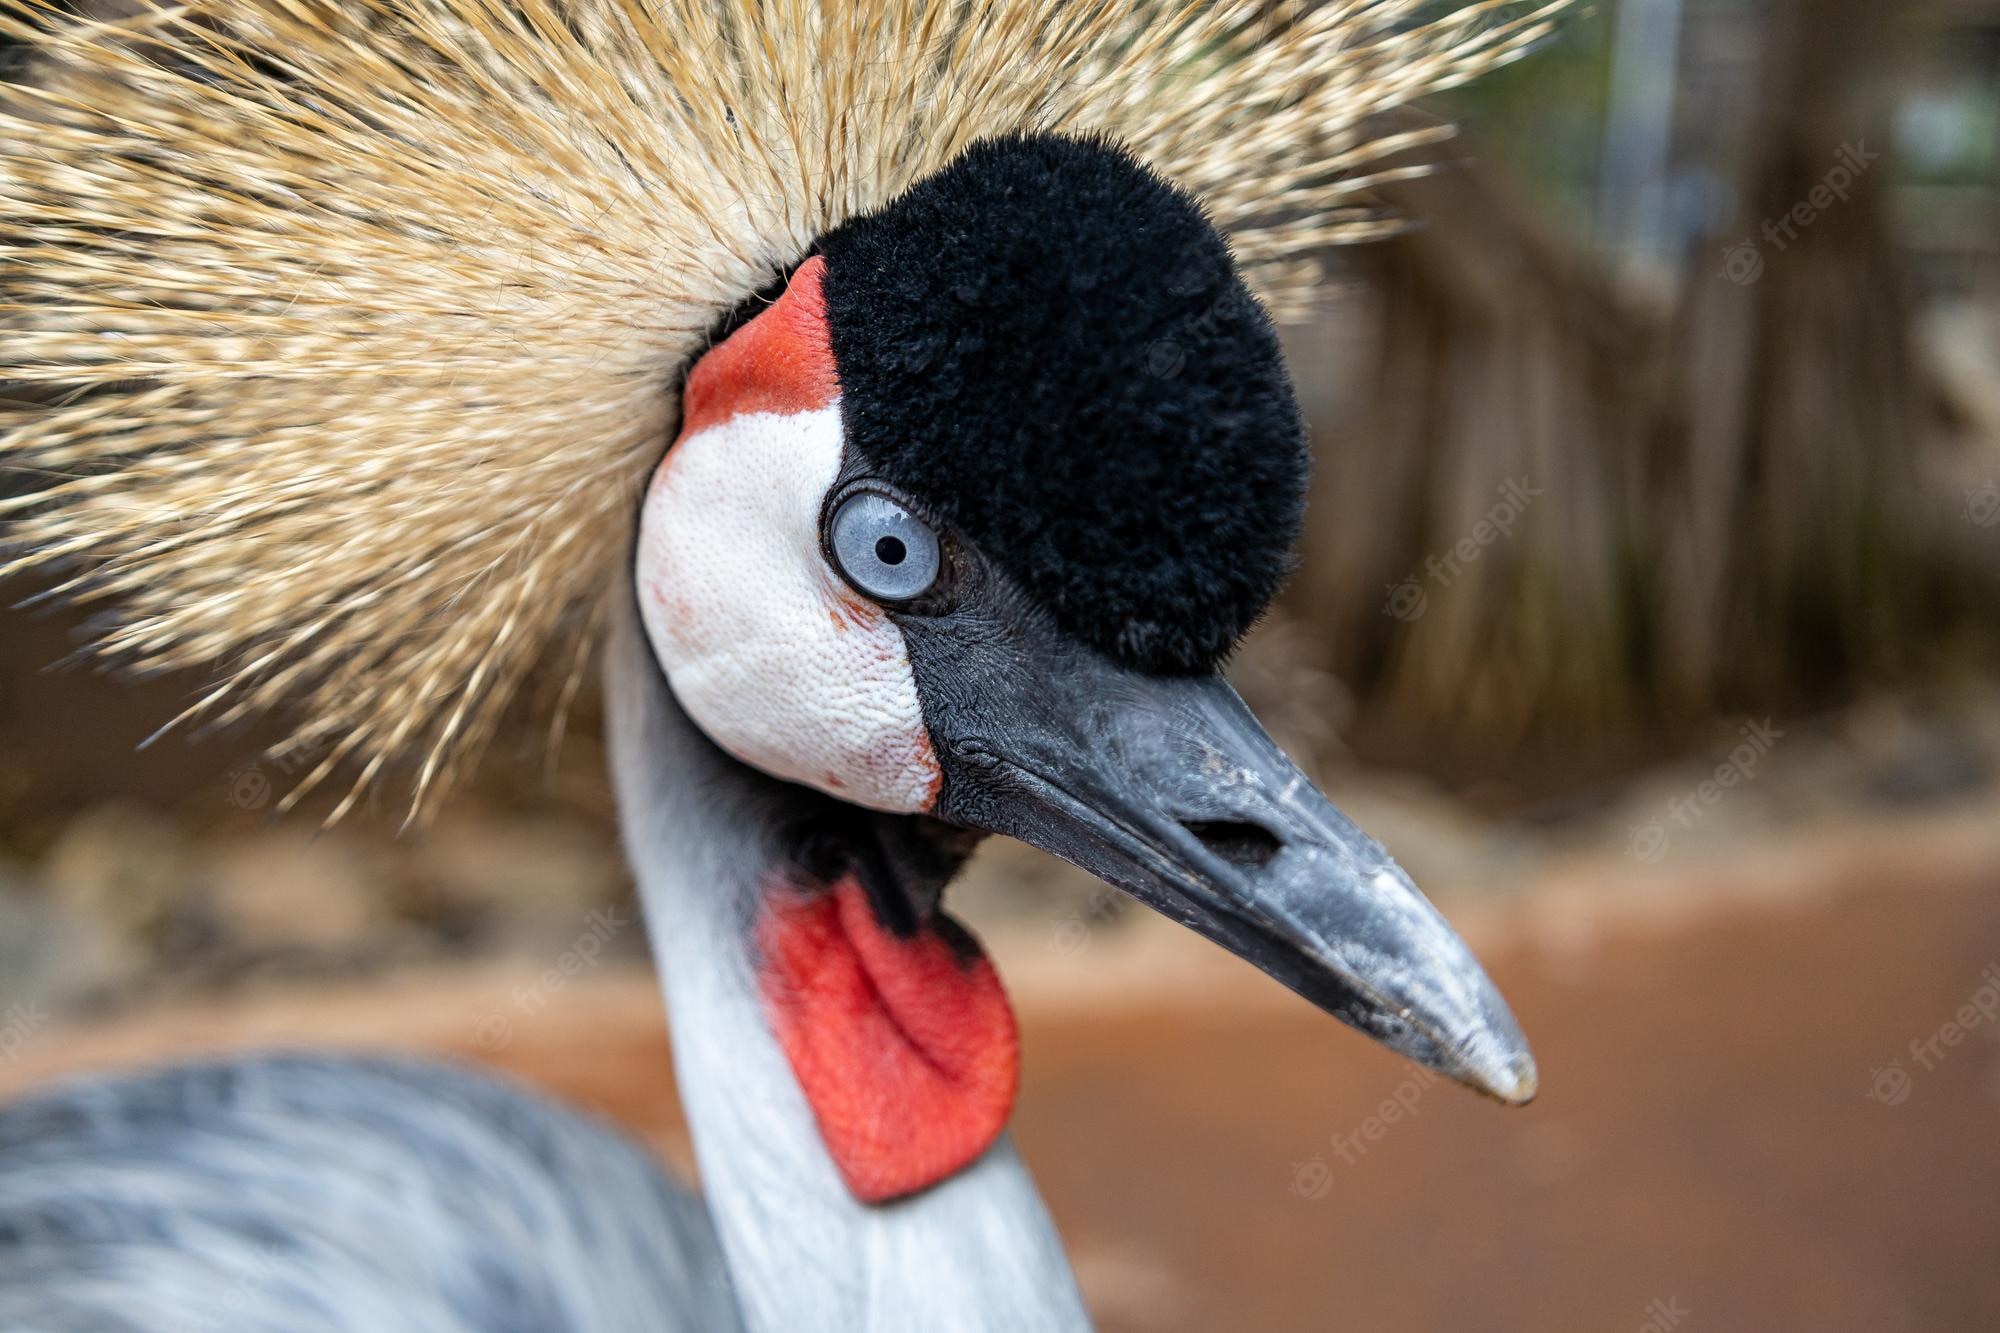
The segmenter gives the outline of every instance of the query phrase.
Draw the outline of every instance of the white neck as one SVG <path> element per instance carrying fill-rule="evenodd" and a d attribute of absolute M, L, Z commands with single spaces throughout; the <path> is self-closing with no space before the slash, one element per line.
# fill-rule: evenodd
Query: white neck
<path fill-rule="evenodd" d="M 635 871 L 668 1006 L 678 1080 L 711 1210 L 748 1333 L 796 1333 L 819 1329 L 896 1333 L 906 1330 L 1088 1330 L 1090 1326 L 1059 1238 L 1009 1139 L 1003 1138 L 973 1166 L 922 1194 L 888 1205 L 860 1204 L 848 1191 L 821 1142 L 807 1102 L 764 1016 L 751 963 L 751 918 L 766 878 L 781 857 L 779 837 L 794 791 L 729 759 L 697 732 L 674 701 L 626 599 L 606 642 L 607 731 L 627 853 Z"/>

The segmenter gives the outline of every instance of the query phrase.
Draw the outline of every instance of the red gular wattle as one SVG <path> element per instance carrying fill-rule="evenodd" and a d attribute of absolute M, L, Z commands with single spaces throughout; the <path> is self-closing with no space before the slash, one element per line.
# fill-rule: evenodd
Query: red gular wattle
<path fill-rule="evenodd" d="M 991 962 L 962 928 L 941 913 L 905 938 L 882 927 L 860 882 L 849 875 L 826 889 L 776 886 L 767 895 L 757 929 L 760 983 L 768 1016 L 809 1103 L 828 1152 L 854 1196 L 869 1203 L 886 1202 L 939 1183 L 976 1160 L 1004 1130 L 1019 1086 L 1019 1041 L 1015 1018 Z"/>

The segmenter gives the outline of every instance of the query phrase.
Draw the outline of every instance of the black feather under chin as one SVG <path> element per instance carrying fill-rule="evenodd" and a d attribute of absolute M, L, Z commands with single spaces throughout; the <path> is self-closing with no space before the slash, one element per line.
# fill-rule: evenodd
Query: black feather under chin
<path fill-rule="evenodd" d="M 849 446 L 975 544 L 1074 636 L 1132 666 L 1155 672 L 1195 672 L 1215 666 L 1262 611 L 1283 580 L 1300 527 L 1308 469 L 1305 432 L 1272 325 L 1239 276 L 1225 243 L 1190 197 L 1105 141 L 1036 134 L 985 141 L 878 213 L 849 221 L 821 239 L 828 315 Z"/>

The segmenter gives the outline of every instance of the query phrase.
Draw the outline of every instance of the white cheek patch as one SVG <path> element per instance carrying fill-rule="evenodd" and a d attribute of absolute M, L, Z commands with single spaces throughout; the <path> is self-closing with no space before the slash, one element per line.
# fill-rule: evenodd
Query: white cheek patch
<path fill-rule="evenodd" d="M 679 440 L 656 473 L 642 509 L 636 569 L 642 620 L 676 697 L 699 727 L 732 756 L 772 775 L 812 786 L 851 803 L 891 812 L 926 812 L 934 804 L 940 780 L 902 635 L 880 608 L 852 591 L 826 564 L 818 542 L 821 505 L 839 470 L 842 436 L 838 399 L 824 408 L 796 413 L 755 412 L 736 415 Z"/>

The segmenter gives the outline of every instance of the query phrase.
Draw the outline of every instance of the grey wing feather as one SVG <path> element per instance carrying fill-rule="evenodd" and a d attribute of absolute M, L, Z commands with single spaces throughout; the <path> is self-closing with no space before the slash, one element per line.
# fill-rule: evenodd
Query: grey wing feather
<path fill-rule="evenodd" d="M 535 1094 L 470 1070 L 394 1058 L 271 1055 L 88 1081 L 0 1108 L 0 1329 L 12 1333 L 688 1333 L 726 1333 L 739 1327 L 712 1226 L 699 1200 L 672 1182 L 640 1149 L 608 1127 Z"/>

